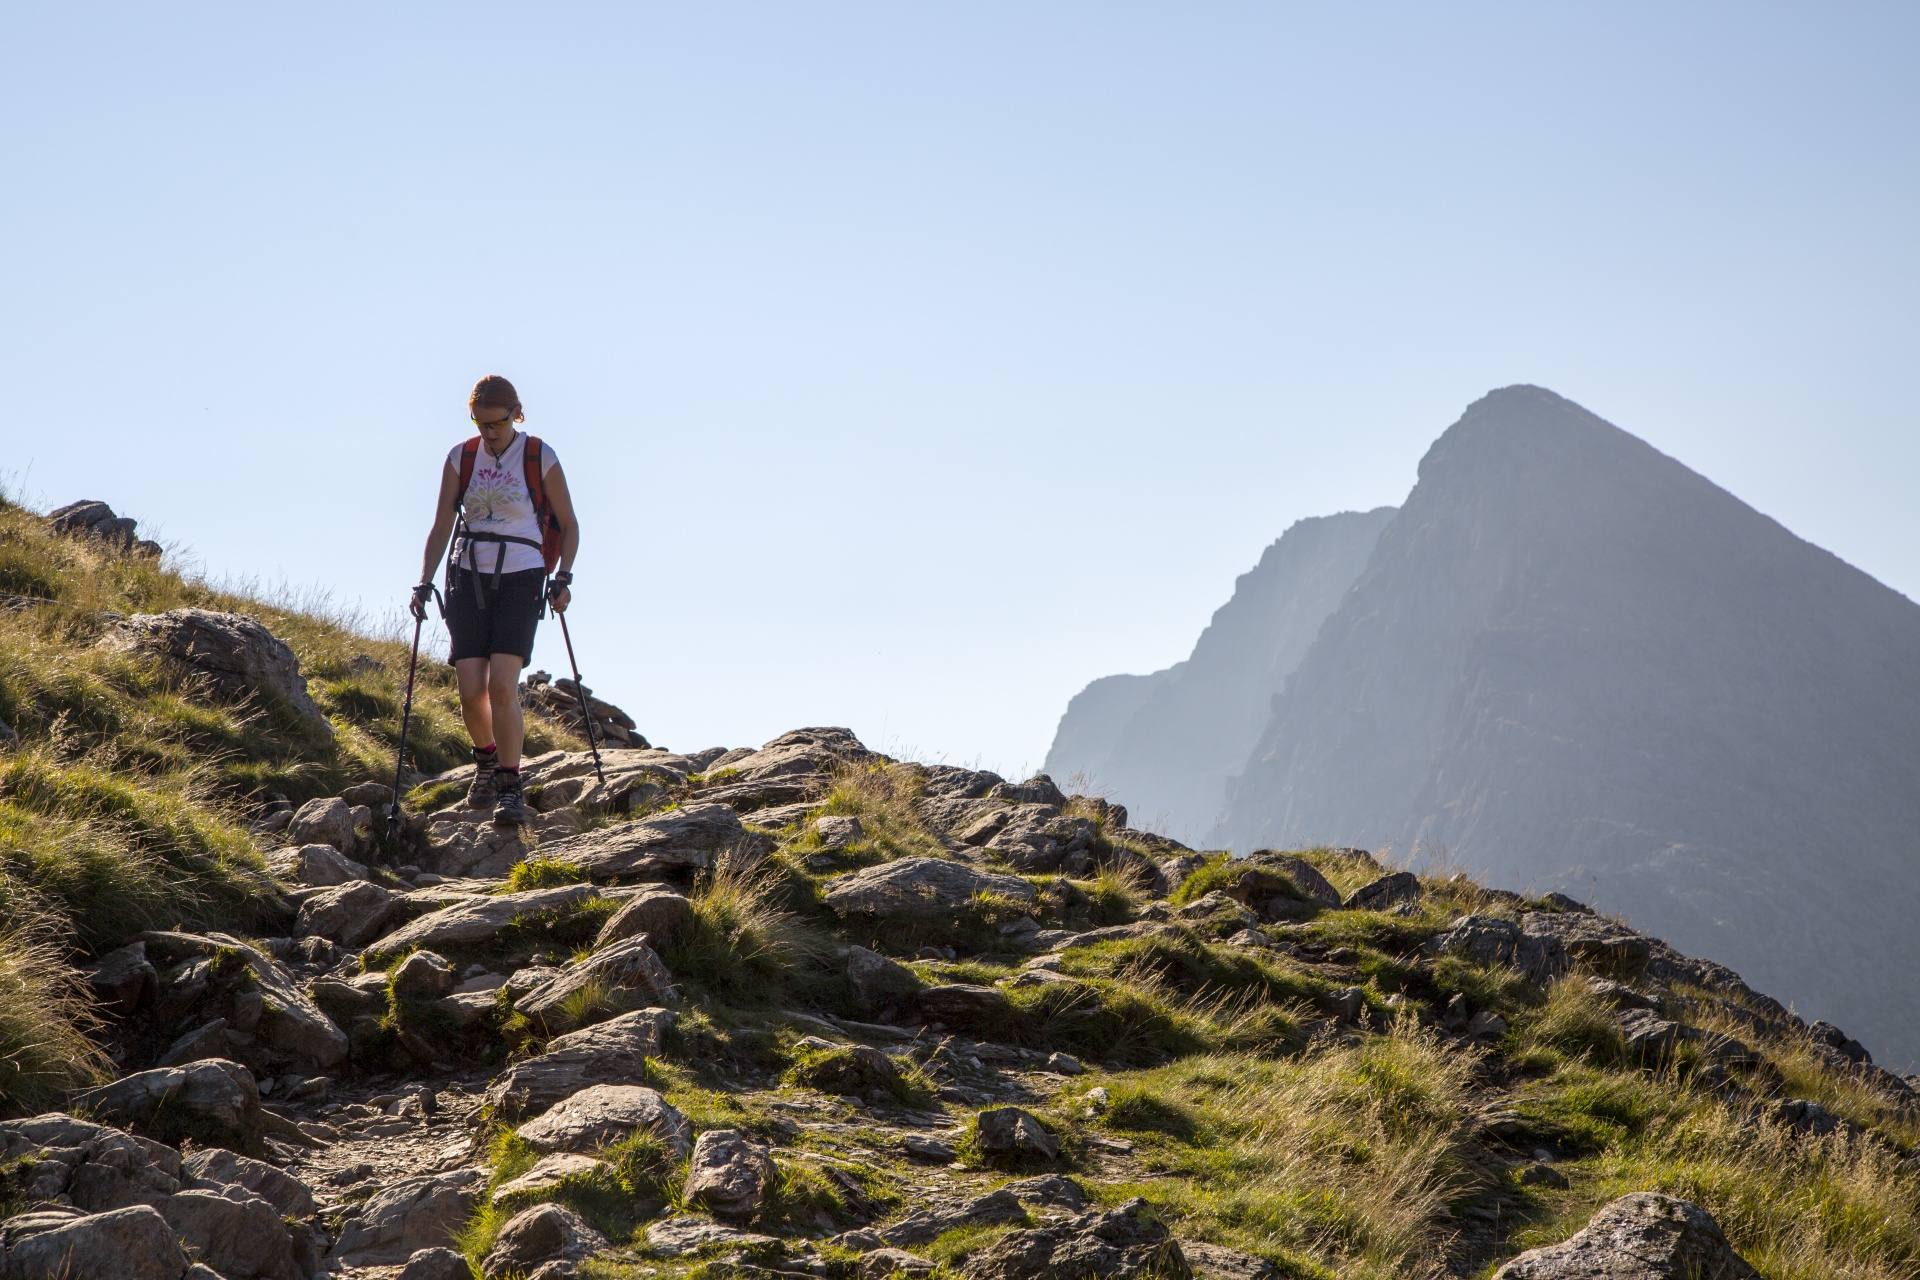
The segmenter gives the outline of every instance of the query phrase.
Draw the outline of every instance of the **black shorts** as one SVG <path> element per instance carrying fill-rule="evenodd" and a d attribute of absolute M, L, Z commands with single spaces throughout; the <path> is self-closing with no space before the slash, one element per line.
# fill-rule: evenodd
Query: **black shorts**
<path fill-rule="evenodd" d="M 545 573 L 539 569 L 501 574 L 497 581 L 491 573 L 479 575 L 481 599 L 476 601 L 474 572 L 455 568 L 452 589 L 447 593 L 445 620 L 451 636 L 450 663 L 495 654 L 513 654 L 530 664 L 537 626 L 542 609 Z"/>

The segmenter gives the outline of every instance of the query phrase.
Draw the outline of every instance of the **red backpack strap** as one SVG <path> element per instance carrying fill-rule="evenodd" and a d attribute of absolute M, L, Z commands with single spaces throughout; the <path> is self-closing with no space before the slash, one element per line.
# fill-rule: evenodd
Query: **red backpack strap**
<path fill-rule="evenodd" d="M 537 524 L 544 530 L 547 522 L 548 508 L 544 486 L 542 462 L 542 443 L 539 438 L 530 435 L 526 438 L 523 458 L 525 482 L 528 493 L 535 510 Z"/>
<path fill-rule="evenodd" d="M 458 472 L 458 484 L 455 501 L 457 510 L 463 506 L 465 494 L 469 486 L 476 463 L 478 450 L 482 442 L 479 436 L 470 439 L 462 446 Z"/>

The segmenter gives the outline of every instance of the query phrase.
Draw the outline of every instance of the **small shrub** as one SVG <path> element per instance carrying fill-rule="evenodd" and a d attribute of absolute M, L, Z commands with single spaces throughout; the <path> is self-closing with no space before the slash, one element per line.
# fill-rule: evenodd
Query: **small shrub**
<path fill-rule="evenodd" d="M 784 886 L 767 871 L 739 872 L 722 871 L 692 896 L 693 916 L 665 946 L 662 957 L 675 978 L 691 991 L 742 1006 L 756 1007 L 781 1002 L 831 951 L 831 940 L 814 925 L 782 904 Z"/>

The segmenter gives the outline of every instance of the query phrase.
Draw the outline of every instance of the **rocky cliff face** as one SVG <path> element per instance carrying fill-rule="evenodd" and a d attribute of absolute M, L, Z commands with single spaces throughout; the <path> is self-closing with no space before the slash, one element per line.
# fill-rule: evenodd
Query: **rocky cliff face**
<path fill-rule="evenodd" d="M 1477 402 L 1430 449 L 1408 501 L 1380 536 L 1367 567 L 1306 654 L 1259 741 L 1215 837 L 1238 848 L 1328 843 L 1444 849 L 1503 884 L 1568 889 L 1688 948 L 1713 953 L 1813 1013 L 1845 1021 L 1896 1062 L 1920 1057 L 1920 1026 L 1906 976 L 1920 960 L 1920 881 L 1920 606 L 1799 538 L 1684 466 L 1566 400 L 1538 388 L 1508 387 Z"/>
<path fill-rule="evenodd" d="M 1360 573 L 1395 509 L 1383 507 L 1364 513 L 1350 512 L 1298 521 L 1265 550 L 1257 566 L 1237 579 L 1233 597 L 1217 611 L 1187 661 L 1147 676 L 1116 676 L 1094 681 L 1068 705 L 1045 765 L 1055 777 L 1085 776 L 1091 784 L 1125 798 L 1135 816 L 1191 840 L 1217 824 L 1225 810 L 1225 778 L 1239 770 L 1268 720 L 1270 699 L 1280 691 L 1324 622 Z"/>

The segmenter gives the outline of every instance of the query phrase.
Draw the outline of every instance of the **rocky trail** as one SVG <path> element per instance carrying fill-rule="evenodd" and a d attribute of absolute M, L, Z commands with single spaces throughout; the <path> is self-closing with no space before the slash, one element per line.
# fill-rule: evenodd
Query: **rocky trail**
<path fill-rule="evenodd" d="M 1887 1213 L 1915 1204 L 1920 1097 L 1835 1028 L 1805 1024 L 1736 976 L 1557 895 L 1535 900 L 1386 866 L 1357 848 L 1211 855 L 1129 826 L 1124 807 L 1032 779 L 886 759 L 840 728 L 797 729 L 756 748 L 677 753 L 650 747 L 623 712 L 595 699 L 589 714 L 623 735 L 598 778 L 587 753 L 551 750 L 527 761 L 528 826 L 508 830 L 462 807 L 469 768 L 421 779 L 405 799 L 404 840 L 382 845 L 390 789 L 373 780 L 300 804 L 269 796 L 250 816 L 280 897 L 275 931 L 145 930 L 91 956 L 84 970 L 117 1078 L 73 1095 L 64 1111 L 0 1121 L 0 1279 L 313 1280 L 703 1276 L 999 1279 L 1365 1275 L 1731 1277 L 1756 1275 L 1726 1232 L 1791 1261 L 1796 1236 L 1729 1192 L 1714 1214 L 1700 1160 L 1740 1160 L 1739 1177 L 1819 1177 Z M 285 645 L 247 618 L 186 610 L 126 621 L 113 634 L 249 684 L 300 679 Z M 1857 1275 L 1905 1275 L 1897 1230 Z M 539 678 L 527 698 L 562 716 L 573 692 Z"/>

